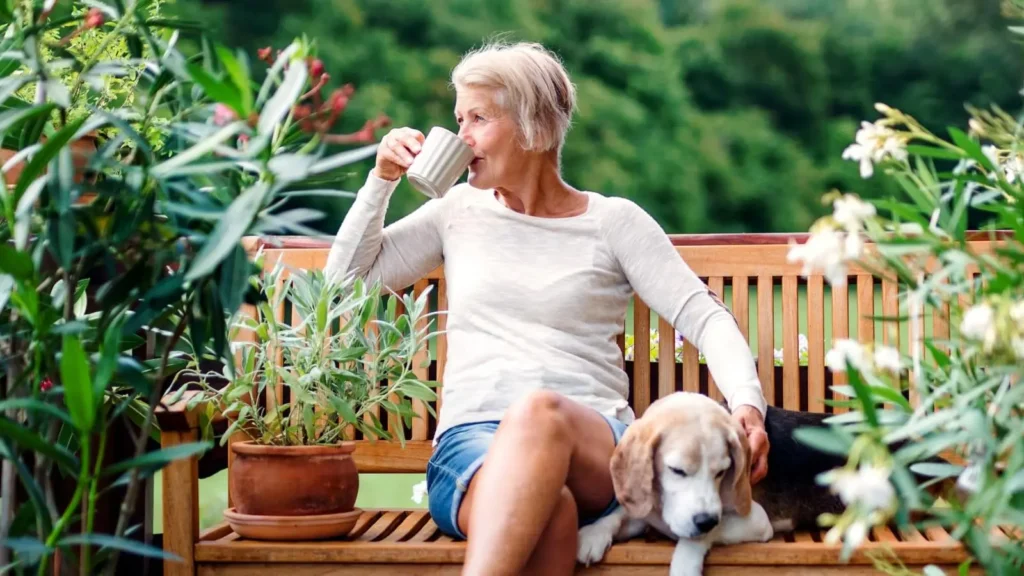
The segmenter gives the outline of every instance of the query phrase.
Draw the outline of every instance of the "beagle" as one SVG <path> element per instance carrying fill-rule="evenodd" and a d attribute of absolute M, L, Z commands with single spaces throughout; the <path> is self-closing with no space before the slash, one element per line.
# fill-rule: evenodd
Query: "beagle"
<path fill-rule="evenodd" d="M 583 565 L 599 561 L 614 541 L 630 539 L 643 533 L 648 525 L 677 541 L 670 568 L 671 576 L 698 575 L 702 572 L 705 555 L 711 545 L 771 540 L 775 531 L 815 526 L 817 516 L 823 512 L 842 513 L 842 502 L 825 487 L 815 483 L 815 475 L 843 465 L 846 459 L 815 450 L 794 440 L 792 430 L 805 426 L 823 426 L 822 420 L 830 415 L 798 412 L 769 407 L 765 424 L 770 445 L 767 477 L 752 488 L 749 478 L 751 451 L 744 431 L 724 406 L 699 393 L 678 392 L 653 402 L 644 414 L 629 427 L 612 456 L 610 468 L 617 499 L 622 504 L 617 511 L 580 530 L 577 558 Z"/>

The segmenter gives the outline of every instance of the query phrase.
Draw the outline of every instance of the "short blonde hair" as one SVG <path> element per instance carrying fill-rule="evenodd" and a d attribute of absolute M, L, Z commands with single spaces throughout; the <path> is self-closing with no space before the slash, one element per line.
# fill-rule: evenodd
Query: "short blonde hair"
<path fill-rule="evenodd" d="M 497 105 L 514 117 L 523 149 L 535 151 L 561 150 L 575 107 L 575 88 L 560 60 L 553 52 L 536 43 L 523 42 L 512 44 L 493 42 L 467 53 L 452 71 L 451 80 L 456 89 L 463 87 L 476 87 L 494 90 Z"/>

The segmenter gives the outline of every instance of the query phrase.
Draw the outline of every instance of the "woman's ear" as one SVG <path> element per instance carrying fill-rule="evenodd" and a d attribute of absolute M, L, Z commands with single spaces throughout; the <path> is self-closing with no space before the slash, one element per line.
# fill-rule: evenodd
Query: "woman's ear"
<path fill-rule="evenodd" d="M 741 516 L 747 516 L 750 511 L 752 499 L 752 490 L 749 477 L 750 469 L 751 451 L 745 433 L 740 425 L 729 418 L 730 425 L 726 429 L 727 442 L 730 448 L 731 466 L 722 480 L 720 487 L 720 496 L 724 510 L 734 511 Z"/>
<path fill-rule="evenodd" d="M 634 518 L 644 518 L 654 509 L 655 502 L 654 485 L 654 454 L 660 438 L 660 433 L 652 420 L 639 419 L 627 429 L 611 458 L 610 469 L 616 496 L 629 515 Z"/>

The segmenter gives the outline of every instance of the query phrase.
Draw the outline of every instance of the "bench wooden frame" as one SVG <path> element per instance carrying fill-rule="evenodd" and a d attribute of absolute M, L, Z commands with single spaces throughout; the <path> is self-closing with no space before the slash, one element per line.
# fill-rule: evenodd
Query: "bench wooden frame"
<path fill-rule="evenodd" d="M 861 342 L 907 343 L 897 328 L 877 336 L 871 314 L 896 315 L 899 305 L 897 283 L 873 279 L 868 271 L 851 268 L 849 286 L 830 287 L 820 274 L 802 279 L 800 265 L 786 261 L 789 241 L 806 241 L 806 235 L 749 235 L 670 236 L 680 255 L 732 309 L 745 336 L 751 337 L 751 315 L 755 319 L 757 343 L 758 371 L 768 403 L 788 408 L 832 412 L 824 403 L 831 395 L 829 384 L 842 382 L 825 369 L 824 358 L 830 339 L 849 336 L 854 327 Z M 292 576 L 360 574 L 385 568 L 392 575 L 458 574 L 465 546 L 440 533 L 424 510 L 366 510 L 349 539 L 323 542 L 280 543 L 244 541 L 224 523 L 200 533 L 198 525 L 198 463 L 195 458 L 174 462 L 163 472 L 163 549 L 184 558 L 184 562 L 165 562 L 165 575 L 287 573 Z M 869 540 L 847 563 L 840 563 L 840 546 L 822 544 L 823 531 L 778 534 L 770 543 L 716 547 L 707 555 L 707 575 L 748 574 L 751 567 L 767 574 L 875 574 L 872 557 L 879 554 L 918 570 L 929 562 L 951 570 L 968 557 L 964 547 L 941 528 L 901 531 L 884 527 L 873 531 Z M 624 364 L 631 381 L 631 403 L 638 416 L 655 399 L 676 390 L 697 391 L 720 397 L 692 345 L 685 343 L 682 362 L 649 362 L 649 338 L 636 337 L 634 360 Z M 361 442 L 354 455 L 361 472 L 423 473 L 431 452 L 433 418 L 416 419 L 404 449 L 395 442 Z M 613 546 L 602 564 L 580 569 L 585 574 L 666 574 L 673 544 L 650 533 L 645 537 Z M 277 243 L 247 238 L 250 253 L 262 245 L 268 267 L 279 259 L 296 268 L 323 267 L 328 251 L 324 242 L 305 239 L 278 239 Z M 196 440 L 198 418 L 180 405 L 159 413 L 163 448 Z M 434 286 L 436 307 L 445 310 L 447 291 L 441 268 L 414 284 L 416 293 Z M 652 327 L 648 307 L 637 298 L 634 302 L 633 333 L 646 336 Z M 656 318 L 652 326 L 672 338 L 660 338 L 659 358 L 674 358 L 674 330 L 665 320 Z M 928 309 L 919 326 L 930 318 L 932 334 L 949 335 L 948 309 Z M 446 340 L 439 337 L 432 362 L 420 377 L 431 378 L 444 372 Z M 802 315 L 806 315 L 808 350 L 807 366 L 799 366 L 798 332 Z M 775 315 L 781 309 L 783 367 L 774 366 Z M 978 234 L 971 247 L 988 252 L 993 242 Z M 806 285 L 806 308 L 801 306 L 800 285 Z M 853 290 L 856 294 L 856 314 L 848 304 Z M 875 310 L 875 293 L 881 292 L 881 310 Z M 416 405 L 418 413 L 427 417 L 425 405 Z M 826 314 L 826 293 L 834 313 Z M 826 340 L 826 325 L 831 327 L 831 338 Z M 731 287 L 731 298 L 726 297 L 725 287 Z M 774 289 L 781 284 L 781 300 Z M 750 308 L 751 291 L 757 292 Z"/>

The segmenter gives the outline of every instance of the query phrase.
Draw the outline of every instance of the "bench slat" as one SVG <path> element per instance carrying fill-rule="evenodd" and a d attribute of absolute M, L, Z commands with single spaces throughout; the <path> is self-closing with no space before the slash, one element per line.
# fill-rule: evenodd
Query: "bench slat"
<path fill-rule="evenodd" d="M 198 572 L 199 576 L 250 576 L 263 574 L 276 575 L 284 573 L 290 576 L 361 576 L 385 571 L 390 576 L 461 576 L 462 566 L 451 564 L 396 563 L 366 563 L 335 565 L 326 568 L 323 564 L 302 564 L 298 563 L 280 564 L 259 563 L 233 564 L 212 563 L 199 566 Z M 752 569 L 756 568 L 759 575 L 778 576 L 875 576 L 879 573 L 875 568 L 867 566 L 846 566 L 824 565 L 789 566 L 710 565 L 705 568 L 704 576 L 750 576 Z M 575 573 L 588 576 L 665 576 L 668 566 L 654 565 L 626 566 L 601 563 L 585 567 L 578 567 Z M 956 564 L 936 564 L 939 568 L 950 574 L 959 573 Z M 981 569 L 976 566 L 967 573 L 973 575 L 982 575 Z"/>
<path fill-rule="evenodd" d="M 757 277 L 757 301 L 758 371 L 765 398 L 769 405 L 775 405 L 774 358 L 774 294 L 773 279 L 771 275 L 762 275 Z"/>
<path fill-rule="evenodd" d="M 633 347 L 634 353 L 634 359 L 633 370 L 634 374 L 633 391 L 633 403 L 636 416 L 640 417 L 651 403 L 650 388 L 650 308 L 638 297 L 634 297 Z"/>
<path fill-rule="evenodd" d="M 799 323 L 799 298 L 797 277 L 792 275 L 782 277 L 783 345 L 783 407 L 790 410 L 800 410 L 801 390 L 799 367 L 798 335 Z"/>
<path fill-rule="evenodd" d="M 402 521 L 406 517 L 407 513 L 403 511 L 387 511 L 370 524 L 364 532 L 356 539 L 361 542 L 374 542 L 390 534 Z"/>
<path fill-rule="evenodd" d="M 824 285 L 822 276 L 814 276 L 808 279 L 807 300 L 808 376 L 807 411 L 821 413 L 828 411 L 824 402 L 826 398 L 824 356 L 825 352 L 824 343 L 825 312 L 824 305 Z"/>
<path fill-rule="evenodd" d="M 841 339 L 849 338 L 849 311 L 848 296 L 849 298 L 848 286 L 844 284 L 839 286 L 831 285 L 832 313 L 832 342 Z M 844 373 L 833 373 L 833 386 L 843 385 L 847 384 L 846 378 Z M 838 412 L 844 412 L 847 410 L 839 408 L 834 411 Z M 836 399 L 845 399 L 841 394 Z"/>
<path fill-rule="evenodd" d="M 676 333 L 674 328 L 667 320 L 659 317 L 658 327 L 659 341 L 658 386 L 658 398 L 664 397 L 673 393 L 676 389 L 676 380 L 675 343 Z"/>
<path fill-rule="evenodd" d="M 720 276 L 709 277 L 707 284 L 710 290 L 716 294 L 724 304 L 724 278 Z M 717 402 L 721 402 L 724 398 L 709 370 L 708 379 L 708 396 Z M 696 377 L 699 379 L 699 375 Z"/>

